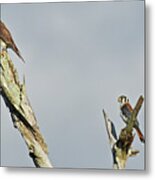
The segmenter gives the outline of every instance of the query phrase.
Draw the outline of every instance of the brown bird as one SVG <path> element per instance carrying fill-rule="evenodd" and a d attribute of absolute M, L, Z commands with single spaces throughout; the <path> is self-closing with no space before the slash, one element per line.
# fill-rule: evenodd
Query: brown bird
<path fill-rule="evenodd" d="M 119 104 L 120 103 L 121 116 L 124 122 L 127 123 L 128 119 L 131 117 L 133 110 L 133 109 L 130 103 L 128 98 L 127 97 L 123 95 L 124 96 L 120 96 L 118 99 Z M 140 129 L 138 120 L 136 119 L 134 127 L 138 135 L 141 142 L 145 143 L 145 139 Z"/>
<path fill-rule="evenodd" d="M 25 62 L 22 56 L 21 55 L 19 50 L 14 42 L 13 38 L 12 38 L 11 34 L 3 22 L 0 20 L 0 40 L 2 48 L 2 49 L 6 49 L 8 48 L 12 49 L 23 62 Z"/>

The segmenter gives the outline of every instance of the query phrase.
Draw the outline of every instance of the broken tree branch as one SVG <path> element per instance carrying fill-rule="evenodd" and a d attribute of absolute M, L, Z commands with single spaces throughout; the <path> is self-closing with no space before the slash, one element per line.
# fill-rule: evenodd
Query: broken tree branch
<path fill-rule="evenodd" d="M 39 129 L 35 115 L 33 111 L 26 93 L 25 82 L 21 83 L 20 83 L 19 79 L 18 74 L 8 54 L 4 49 L 0 54 L 0 58 L 1 62 L 0 67 L 1 68 L 0 87 L 1 94 L 7 107 L 9 108 L 13 123 L 15 128 L 17 128 L 21 134 L 27 145 L 29 152 L 30 157 L 32 158 L 34 163 L 36 167 L 52 167 L 52 165 L 48 157 L 48 149 L 43 137 Z"/>
<path fill-rule="evenodd" d="M 119 137 L 119 139 L 117 139 L 115 128 L 113 123 L 108 117 L 104 110 L 103 111 L 104 118 L 105 120 L 106 128 L 109 140 L 111 147 L 112 154 L 113 158 L 113 165 L 114 169 L 123 169 L 125 168 L 128 157 L 134 156 L 138 154 L 139 152 L 138 150 L 134 150 L 131 146 L 134 139 L 133 130 L 135 123 L 136 119 L 137 121 L 137 116 L 142 105 L 144 98 L 141 96 L 140 96 L 133 111 L 131 116 L 128 118 L 127 122 L 126 127 L 121 130 Z"/>

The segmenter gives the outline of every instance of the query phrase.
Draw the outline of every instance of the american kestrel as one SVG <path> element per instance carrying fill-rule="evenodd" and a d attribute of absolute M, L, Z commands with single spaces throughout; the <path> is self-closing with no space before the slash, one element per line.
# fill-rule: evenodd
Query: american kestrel
<path fill-rule="evenodd" d="M 3 22 L 0 20 L 0 44 L 3 50 L 4 49 L 11 48 L 24 63 L 24 60 L 20 53 L 20 52 L 17 47 L 16 44 L 15 44 L 10 32 L 9 31 Z"/>
<path fill-rule="evenodd" d="M 121 116 L 124 122 L 127 123 L 128 123 L 127 121 L 130 117 L 133 111 L 133 109 L 129 102 L 129 99 L 125 96 L 123 95 L 118 98 L 118 102 L 120 103 Z M 135 123 L 134 127 L 137 133 L 140 140 L 140 141 L 144 143 L 145 141 L 144 137 L 139 127 L 139 123 L 137 119 L 135 122 Z"/>

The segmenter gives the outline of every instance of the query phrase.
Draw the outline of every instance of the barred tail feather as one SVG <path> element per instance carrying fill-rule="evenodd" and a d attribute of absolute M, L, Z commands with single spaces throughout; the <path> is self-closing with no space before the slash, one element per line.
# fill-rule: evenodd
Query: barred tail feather
<path fill-rule="evenodd" d="M 25 61 L 23 57 L 22 57 L 20 52 L 14 43 L 13 48 L 13 49 L 19 58 L 25 63 Z"/>

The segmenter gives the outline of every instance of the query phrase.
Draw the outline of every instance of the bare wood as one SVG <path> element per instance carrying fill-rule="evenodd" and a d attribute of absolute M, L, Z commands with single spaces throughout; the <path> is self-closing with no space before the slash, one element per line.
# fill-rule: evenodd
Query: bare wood
<path fill-rule="evenodd" d="M 138 150 L 134 150 L 131 146 L 134 139 L 133 130 L 136 119 L 140 109 L 143 103 L 144 98 L 141 96 L 140 96 L 132 113 L 132 114 L 128 120 L 127 120 L 128 122 L 125 127 L 121 130 L 118 140 L 114 132 L 115 130 L 114 124 L 112 122 L 108 117 L 104 110 L 103 111 L 104 118 L 105 120 L 106 128 L 109 140 L 111 147 L 113 158 L 114 160 L 113 165 L 114 169 L 124 169 L 126 165 L 127 159 L 130 157 L 137 155 L 139 152 Z"/>
<path fill-rule="evenodd" d="M 143 96 L 140 96 L 133 111 L 133 112 L 132 116 L 136 116 L 134 117 L 136 118 L 142 105 L 144 100 Z"/>
<path fill-rule="evenodd" d="M 1 94 L 4 100 L 7 107 L 9 108 L 12 119 L 14 126 L 18 129 L 26 143 L 28 148 L 30 157 L 32 158 L 34 163 L 36 167 L 52 167 L 52 165 L 48 157 L 48 149 L 43 137 L 39 129 L 35 115 L 33 111 L 26 93 L 25 82 L 21 83 L 20 83 L 17 71 L 16 70 L 7 52 L 3 50 L 0 54 L 1 66 L 0 64 L 1 69 L 0 88 Z"/>
<path fill-rule="evenodd" d="M 132 114 L 130 118 L 128 118 L 127 123 L 128 121 L 127 125 L 126 129 L 127 127 L 127 131 L 131 132 L 135 123 L 136 119 L 137 121 L 137 116 L 140 110 L 144 100 L 143 96 L 140 96 L 133 110 Z"/>
<path fill-rule="evenodd" d="M 105 121 L 106 130 L 108 135 L 109 141 L 111 148 L 113 147 L 117 140 L 117 138 L 116 131 L 114 135 L 112 132 L 112 128 L 114 128 L 114 124 L 112 122 L 109 118 L 104 109 L 103 108 L 103 112 L 102 110 Z"/>

